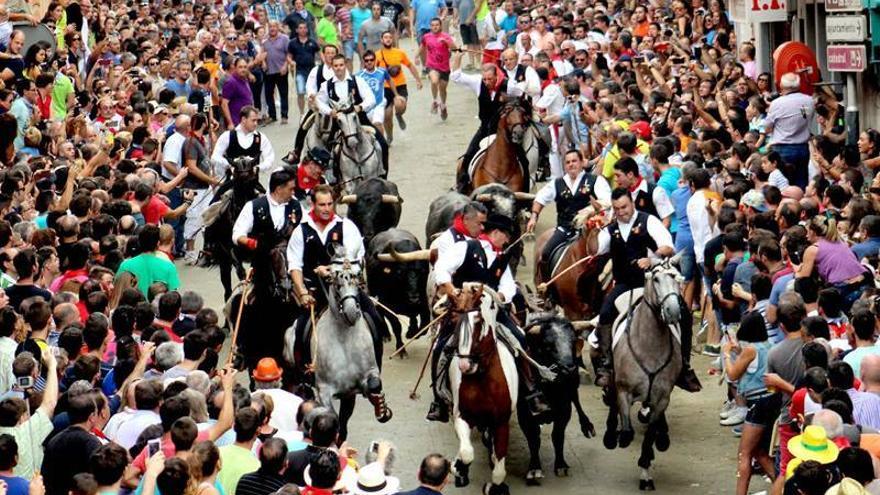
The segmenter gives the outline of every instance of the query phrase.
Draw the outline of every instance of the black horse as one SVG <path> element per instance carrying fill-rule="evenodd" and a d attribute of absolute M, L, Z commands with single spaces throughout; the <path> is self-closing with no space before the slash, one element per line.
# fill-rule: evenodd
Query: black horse
<path fill-rule="evenodd" d="M 203 215 L 205 225 L 204 238 L 204 247 L 199 266 L 207 267 L 216 266 L 220 269 L 220 276 L 224 291 L 224 300 L 228 300 L 232 294 L 231 272 L 234 266 L 238 278 L 243 281 L 245 277 L 244 261 L 245 253 L 232 242 L 232 231 L 234 223 L 246 203 L 266 192 L 259 182 L 257 160 L 246 155 L 230 160 L 230 166 L 225 179 L 212 198 L 211 204 Z"/>
<path fill-rule="evenodd" d="M 526 477 L 527 484 L 537 485 L 544 476 L 541 467 L 540 452 L 540 424 L 553 423 L 553 428 L 551 436 L 555 454 L 554 469 L 556 476 L 568 476 L 569 467 L 564 458 L 564 448 L 565 430 L 571 418 L 573 404 L 577 412 L 582 433 L 589 439 L 596 435 L 594 426 L 583 410 L 578 394 L 579 378 L 578 373 L 576 345 L 577 335 L 570 321 L 553 313 L 530 314 L 529 321 L 526 326 L 526 349 L 530 356 L 556 373 L 556 378 L 551 382 L 543 381 L 540 386 L 551 407 L 550 413 L 537 418 L 532 418 L 521 393 L 517 409 L 519 423 L 528 443 L 530 454 L 529 468 Z"/>

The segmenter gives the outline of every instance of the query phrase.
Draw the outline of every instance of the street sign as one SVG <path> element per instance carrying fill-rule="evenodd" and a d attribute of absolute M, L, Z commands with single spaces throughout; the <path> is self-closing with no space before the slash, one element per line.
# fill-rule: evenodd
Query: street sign
<path fill-rule="evenodd" d="M 865 40 L 868 35 L 866 17 L 863 15 L 843 15 L 839 16 L 826 16 L 826 37 L 828 42 L 860 42 Z"/>
<path fill-rule="evenodd" d="M 791 0 L 750 0 L 751 5 L 746 12 L 749 22 L 756 23 L 783 22 L 787 20 L 788 13 L 786 7 L 786 1 L 793 1 Z"/>
<path fill-rule="evenodd" d="M 828 45 L 826 55 L 828 70 L 836 72 L 863 72 L 867 64 L 866 49 L 864 45 Z"/>
<path fill-rule="evenodd" d="M 825 3 L 826 12 L 846 12 L 859 11 L 863 10 L 862 0 L 826 0 Z"/>

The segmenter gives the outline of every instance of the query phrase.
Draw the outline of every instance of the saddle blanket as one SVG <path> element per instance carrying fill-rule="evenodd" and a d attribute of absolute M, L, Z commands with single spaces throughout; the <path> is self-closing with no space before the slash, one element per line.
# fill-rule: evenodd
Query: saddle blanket
<path fill-rule="evenodd" d="M 615 348 L 627 330 L 630 304 L 635 307 L 641 300 L 644 290 L 643 288 L 637 288 L 619 295 L 615 300 L 615 306 L 618 311 L 618 315 L 613 325 L 614 330 L 612 342 L 612 350 Z M 676 340 L 681 344 L 681 333 L 678 325 L 669 325 L 669 328 Z M 589 344 L 595 348 L 599 347 L 597 332 L 593 331 L 588 339 Z"/>

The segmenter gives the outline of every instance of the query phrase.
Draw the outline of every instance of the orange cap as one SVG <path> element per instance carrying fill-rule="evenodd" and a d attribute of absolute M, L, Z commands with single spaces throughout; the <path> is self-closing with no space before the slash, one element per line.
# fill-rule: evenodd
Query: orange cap
<path fill-rule="evenodd" d="M 269 382 L 277 380 L 282 376 L 282 371 L 278 366 L 276 362 L 273 358 L 267 357 L 260 360 L 253 372 L 253 376 L 256 381 Z"/>

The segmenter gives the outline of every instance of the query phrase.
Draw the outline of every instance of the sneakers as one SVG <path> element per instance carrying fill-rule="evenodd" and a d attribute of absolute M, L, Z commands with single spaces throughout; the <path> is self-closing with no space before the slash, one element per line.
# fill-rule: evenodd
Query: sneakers
<path fill-rule="evenodd" d="M 185 264 L 191 266 L 195 265 L 198 261 L 198 251 L 187 251 L 183 257 Z"/>
<path fill-rule="evenodd" d="M 443 121 L 447 120 L 448 115 L 447 106 L 445 103 L 440 103 L 440 116 Z"/>
<path fill-rule="evenodd" d="M 399 128 L 402 130 L 406 130 L 407 126 L 406 122 L 405 121 L 401 115 L 397 114 L 395 114 L 398 124 Z"/>
<path fill-rule="evenodd" d="M 705 344 L 703 349 L 702 354 L 707 356 L 716 357 L 720 355 L 720 345 Z"/>
<path fill-rule="evenodd" d="M 723 420 L 728 418 L 727 417 L 731 414 L 734 409 L 736 405 L 734 400 L 726 400 L 723 404 L 719 414 L 719 418 Z"/>
<path fill-rule="evenodd" d="M 738 425 L 744 422 L 748 411 L 746 407 L 736 406 L 729 414 L 726 418 L 721 420 L 720 423 L 721 426 L 733 426 Z"/>
<path fill-rule="evenodd" d="M 439 102 L 435 100 L 432 103 L 430 111 L 431 114 L 436 114 L 438 111 L 439 106 Z"/>

